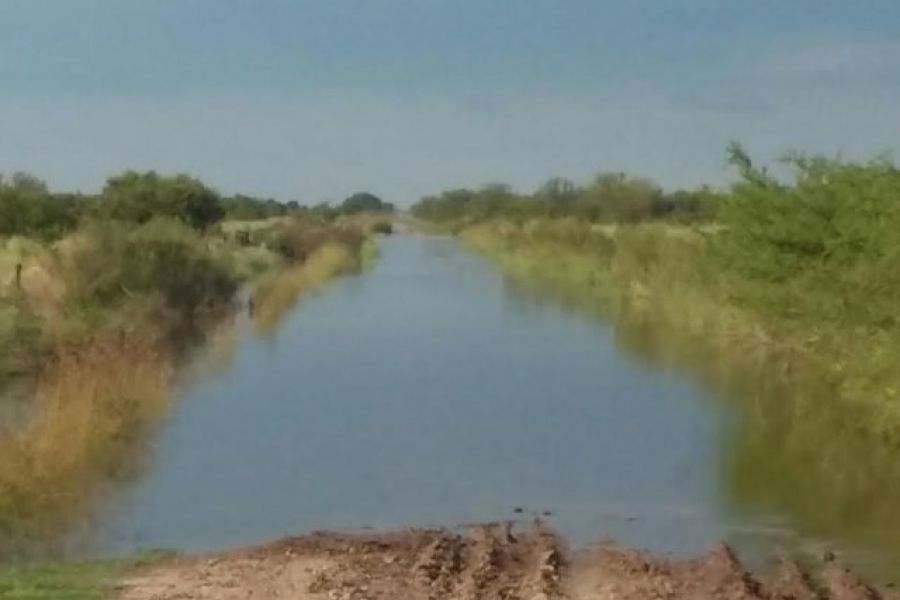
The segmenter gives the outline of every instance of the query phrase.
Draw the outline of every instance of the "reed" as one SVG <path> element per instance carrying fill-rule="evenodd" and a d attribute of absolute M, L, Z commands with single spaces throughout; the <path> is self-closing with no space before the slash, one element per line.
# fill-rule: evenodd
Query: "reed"
<path fill-rule="evenodd" d="M 260 283 L 253 296 L 253 320 L 257 331 L 265 335 L 272 335 L 301 296 L 317 288 L 334 277 L 347 272 L 359 265 L 359 255 L 346 245 L 337 243 L 327 243 L 312 252 L 305 261 L 292 266 Z"/>
<path fill-rule="evenodd" d="M 173 370 L 168 354 L 160 349 L 157 334 L 143 327 L 138 330 L 98 340 L 87 346 L 61 349 L 38 382 L 34 402 L 25 422 L 0 432 L 0 554 L 26 550 L 31 543 L 48 540 L 87 517 L 95 504 L 98 482 L 129 477 L 138 467 L 146 432 L 166 413 Z"/>

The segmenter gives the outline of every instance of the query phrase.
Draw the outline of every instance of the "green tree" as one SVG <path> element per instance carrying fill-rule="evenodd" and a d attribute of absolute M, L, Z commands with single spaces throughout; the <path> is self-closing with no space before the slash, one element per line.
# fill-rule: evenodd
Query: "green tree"
<path fill-rule="evenodd" d="M 354 214 L 364 212 L 393 212 L 394 208 L 392 204 L 384 202 L 380 198 L 369 192 L 359 192 L 345 199 L 341 205 L 340 210 L 345 214 Z"/>
<path fill-rule="evenodd" d="M 145 223 L 156 216 L 167 216 L 176 218 L 196 229 L 203 230 L 221 219 L 225 212 L 218 194 L 198 180 L 186 175 L 179 175 L 172 177 L 161 176 L 152 171 L 144 173 L 129 171 L 109 179 L 99 200 L 99 211 L 101 215 L 116 219 Z"/>
<path fill-rule="evenodd" d="M 78 210 L 81 206 L 80 197 L 73 195 L 54 195 L 50 193 L 46 184 L 41 180 L 31 175 L 19 172 L 12 175 L 8 183 L 0 179 L 0 235 L 31 235 L 48 238 L 57 237 L 75 226 L 78 218 Z"/>

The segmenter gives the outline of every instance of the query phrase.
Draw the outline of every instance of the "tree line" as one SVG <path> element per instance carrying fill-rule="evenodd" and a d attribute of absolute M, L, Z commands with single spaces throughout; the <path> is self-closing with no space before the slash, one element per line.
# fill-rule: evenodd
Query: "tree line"
<path fill-rule="evenodd" d="M 476 221 L 499 217 L 522 218 L 547 218 L 572 217 L 591 222 L 610 222 L 633 223 L 648 220 L 666 219 L 679 222 L 700 222 L 715 218 L 720 194 L 706 187 L 695 190 L 682 190 L 667 192 L 651 180 L 622 173 L 602 173 L 585 185 L 578 185 L 568 179 L 556 177 L 549 180 L 531 194 L 517 194 L 507 184 L 490 184 L 477 189 L 456 189 L 423 198 L 412 207 L 411 212 L 417 217 L 436 222 L 461 221 Z"/>
<path fill-rule="evenodd" d="M 222 220 L 252 220 L 306 213 L 328 219 L 361 212 L 393 212 L 393 205 L 368 192 L 354 194 L 337 205 L 322 203 L 309 207 L 294 201 L 282 202 L 269 198 L 260 198 L 243 195 L 224 196 L 198 179 L 187 175 L 164 176 L 153 171 L 143 172 L 127 171 L 109 178 L 100 194 L 62 193 L 51 192 L 45 181 L 25 173 L 16 173 L 7 178 L 0 176 L 0 236 L 19 235 L 55 239 L 75 229 L 84 218 L 104 218 L 141 224 L 157 217 L 174 218 L 201 232 Z"/>

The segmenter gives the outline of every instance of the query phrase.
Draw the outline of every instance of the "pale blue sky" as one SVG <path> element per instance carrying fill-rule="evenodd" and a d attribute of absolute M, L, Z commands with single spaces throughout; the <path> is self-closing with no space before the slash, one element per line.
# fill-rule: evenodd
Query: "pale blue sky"
<path fill-rule="evenodd" d="M 98 190 L 108 174 L 127 168 L 192 172 L 226 193 L 241 192 L 312 202 L 340 198 L 364 188 L 404 205 L 433 190 L 500 180 L 526 191 L 554 174 L 582 180 L 601 170 L 625 170 L 650 176 L 669 186 L 727 182 L 723 150 L 730 139 L 742 140 L 756 157 L 770 159 L 791 148 L 864 158 L 900 146 L 900 1 L 885 0 L 317 0 L 0 0 L 0 171 L 27 170 L 44 177 L 57 189 Z"/>

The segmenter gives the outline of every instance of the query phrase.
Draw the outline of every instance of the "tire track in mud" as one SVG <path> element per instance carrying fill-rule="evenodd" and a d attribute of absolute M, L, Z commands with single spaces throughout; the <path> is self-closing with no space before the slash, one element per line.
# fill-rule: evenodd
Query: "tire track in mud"
<path fill-rule="evenodd" d="M 510 524 L 482 524 L 464 530 L 416 530 L 379 534 L 315 533 L 233 552 L 181 558 L 152 568 L 121 583 L 119 596 L 124 600 L 236 600 L 240 599 L 415 600 L 678 600 L 682 599 L 761 600 L 900 600 L 891 590 L 878 591 L 832 561 L 814 573 L 805 572 L 797 563 L 786 562 L 768 579 L 761 579 L 748 572 L 724 544 L 698 559 L 674 560 L 611 546 L 570 554 L 563 539 L 552 530 L 539 524 L 519 532 Z"/>

